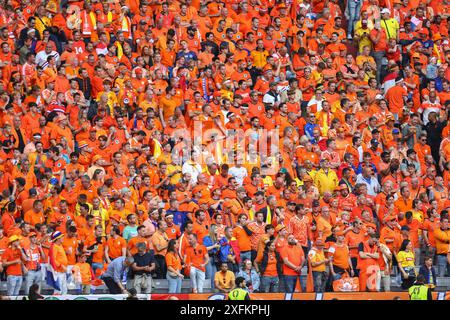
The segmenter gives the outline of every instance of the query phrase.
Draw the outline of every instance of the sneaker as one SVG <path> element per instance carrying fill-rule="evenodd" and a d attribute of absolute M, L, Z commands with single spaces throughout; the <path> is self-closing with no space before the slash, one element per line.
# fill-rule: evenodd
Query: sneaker
<path fill-rule="evenodd" d="M 348 40 L 352 40 L 352 36 L 350 33 L 347 37 Z"/>

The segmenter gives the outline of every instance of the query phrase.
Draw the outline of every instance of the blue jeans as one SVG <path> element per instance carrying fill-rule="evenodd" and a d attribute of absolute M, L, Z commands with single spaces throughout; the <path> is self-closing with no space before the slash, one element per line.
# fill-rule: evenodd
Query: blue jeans
<path fill-rule="evenodd" d="M 41 270 L 37 271 L 30 270 L 28 273 L 26 277 L 25 294 L 27 295 L 29 292 L 29 288 L 30 288 L 32 284 L 36 284 L 41 285 L 42 278 L 42 274 Z"/>
<path fill-rule="evenodd" d="M 377 66 L 377 71 L 376 78 L 378 83 L 380 83 L 381 79 L 381 76 L 382 70 L 386 67 L 382 65 L 383 59 L 384 59 L 386 55 L 385 51 L 375 51 L 373 54 L 373 56 Z"/>
<path fill-rule="evenodd" d="M 347 35 L 351 35 L 354 29 L 355 24 L 359 19 L 361 7 L 361 1 L 349 0 L 348 1 L 347 5 L 349 17 L 348 24 L 348 28 Z"/>
<path fill-rule="evenodd" d="M 210 279 L 211 283 L 211 289 L 214 289 L 214 283 L 215 273 L 217 272 L 217 268 L 211 257 L 210 256 L 209 262 L 205 267 L 206 274 L 205 278 L 208 279 Z"/>
<path fill-rule="evenodd" d="M 181 293 L 182 283 L 182 279 L 178 277 L 172 277 L 167 271 L 166 278 L 168 280 L 169 288 L 168 293 L 174 294 Z"/>
<path fill-rule="evenodd" d="M 7 296 L 18 296 L 22 285 L 23 279 L 23 277 L 21 276 L 8 275 L 7 278 Z"/>
<path fill-rule="evenodd" d="M 268 293 L 279 292 L 279 278 L 276 276 L 262 276 L 261 279 L 261 288 L 260 292 Z"/>
<path fill-rule="evenodd" d="M 298 278 L 300 282 L 300 278 L 299 276 L 285 275 L 284 274 L 285 286 L 285 292 L 287 293 L 291 293 L 295 292 L 296 282 Z"/>
<path fill-rule="evenodd" d="M 190 272 L 191 288 L 193 289 L 194 293 L 203 293 L 203 289 L 205 278 L 205 272 L 192 266 L 191 265 Z"/>
<path fill-rule="evenodd" d="M 438 275 L 440 277 L 444 277 L 447 272 L 448 268 L 448 263 L 446 255 L 436 255 L 437 259 Z"/>
<path fill-rule="evenodd" d="M 325 291 L 326 281 L 326 272 L 322 272 L 312 271 L 313 278 L 314 284 L 314 291 L 320 293 L 324 292 Z"/>

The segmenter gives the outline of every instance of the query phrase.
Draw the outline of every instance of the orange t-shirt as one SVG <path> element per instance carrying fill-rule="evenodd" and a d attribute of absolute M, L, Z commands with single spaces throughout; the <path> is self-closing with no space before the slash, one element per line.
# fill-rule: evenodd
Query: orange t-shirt
<path fill-rule="evenodd" d="M 181 260 L 178 254 L 171 252 L 170 252 L 166 254 L 165 258 L 167 267 L 171 267 L 179 272 L 180 272 L 182 267 Z"/>
<path fill-rule="evenodd" d="M 191 246 L 187 247 L 185 252 L 186 258 L 186 263 L 190 264 L 194 267 L 204 272 L 205 272 L 205 266 L 201 267 L 200 264 L 203 264 L 205 255 L 208 254 L 206 247 L 202 245 L 198 244 L 195 249 Z"/>
<path fill-rule="evenodd" d="M 288 257 L 289 262 L 290 262 L 296 266 L 300 266 L 300 265 L 304 258 L 304 254 L 303 249 L 299 246 L 295 246 L 287 245 L 282 249 L 280 254 L 283 260 Z M 285 264 L 283 264 L 283 274 L 286 275 L 293 275 L 291 276 L 299 275 L 299 273 L 295 271 L 290 268 Z"/>
<path fill-rule="evenodd" d="M 2 259 L 3 257 L 3 261 L 8 262 L 15 261 L 13 260 L 21 259 L 21 254 L 19 249 L 17 249 L 7 248 L 4 253 Z M 11 265 L 6 268 L 6 273 L 7 275 L 20 276 L 22 275 L 22 270 L 21 265 L 20 263 L 16 263 Z"/>
<path fill-rule="evenodd" d="M 106 247 L 108 247 L 108 256 L 109 256 L 111 260 L 116 259 L 116 258 L 121 256 L 122 254 L 122 249 L 127 247 L 126 240 L 121 237 L 117 237 L 116 239 L 112 238 L 108 239 L 106 243 Z"/>

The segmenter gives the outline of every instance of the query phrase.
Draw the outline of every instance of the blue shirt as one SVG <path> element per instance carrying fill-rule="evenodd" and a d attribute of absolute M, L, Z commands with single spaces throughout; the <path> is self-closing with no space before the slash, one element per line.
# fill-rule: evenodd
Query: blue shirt
<path fill-rule="evenodd" d="M 206 248 L 209 247 L 213 246 L 214 244 L 210 236 L 208 235 L 203 238 L 203 244 Z M 216 248 L 212 248 L 214 249 L 208 250 L 209 255 L 211 256 L 217 253 L 218 249 Z"/>
<path fill-rule="evenodd" d="M 126 226 L 123 231 L 123 237 L 127 242 L 132 238 L 137 236 L 138 234 L 137 230 L 138 226 L 130 227 L 132 226 Z"/>
<path fill-rule="evenodd" d="M 311 123 L 307 123 L 304 127 L 304 131 L 307 136 L 310 140 L 314 140 L 313 136 L 313 132 L 314 128 L 319 127 L 317 124 Z"/>
<path fill-rule="evenodd" d="M 113 278 L 113 279 L 116 283 L 120 283 L 122 280 L 124 274 L 128 269 L 128 267 L 124 265 L 124 260 L 125 262 L 126 257 L 121 256 L 115 259 L 108 265 L 107 270 L 103 275 L 102 277 L 104 278 L 108 277 Z"/>
<path fill-rule="evenodd" d="M 220 245 L 219 258 L 221 262 L 228 262 L 228 256 L 230 255 L 234 255 L 234 252 L 231 245 L 226 237 L 223 237 L 219 242 Z"/>
<path fill-rule="evenodd" d="M 180 226 L 180 231 L 183 232 L 184 230 L 184 226 L 187 220 L 187 214 L 186 212 L 178 211 L 167 210 L 167 213 L 169 213 L 173 214 L 174 218 L 173 223 L 179 226 Z"/>
<path fill-rule="evenodd" d="M 360 163 L 357 168 L 356 170 L 356 174 L 358 174 L 362 173 L 362 168 L 363 170 L 362 164 L 364 163 Z M 373 169 L 375 174 L 377 174 L 377 170 L 376 166 L 372 163 L 370 163 L 370 164 Z"/>
<path fill-rule="evenodd" d="M 190 52 L 178 52 L 176 56 L 176 60 L 177 60 L 182 57 L 186 58 L 185 59 L 185 65 L 189 65 L 187 64 L 192 60 L 196 61 L 198 60 L 196 54 L 192 51 L 188 51 Z"/>

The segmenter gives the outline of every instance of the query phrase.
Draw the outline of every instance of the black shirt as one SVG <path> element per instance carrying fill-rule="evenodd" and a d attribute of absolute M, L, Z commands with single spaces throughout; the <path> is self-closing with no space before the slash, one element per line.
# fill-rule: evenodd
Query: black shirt
<path fill-rule="evenodd" d="M 154 252 L 155 251 L 151 250 L 147 252 L 141 256 L 138 252 L 134 255 L 133 256 L 135 265 L 139 267 L 151 266 L 152 263 L 155 263 Z M 132 272 L 134 275 L 151 274 L 151 272 L 143 271 L 135 271 L 133 270 Z"/>
<path fill-rule="evenodd" d="M 84 97 L 88 100 L 91 98 L 91 85 L 90 78 L 84 78 L 86 79 L 80 78 L 76 78 L 75 80 L 77 81 L 79 88 L 83 93 Z"/>

